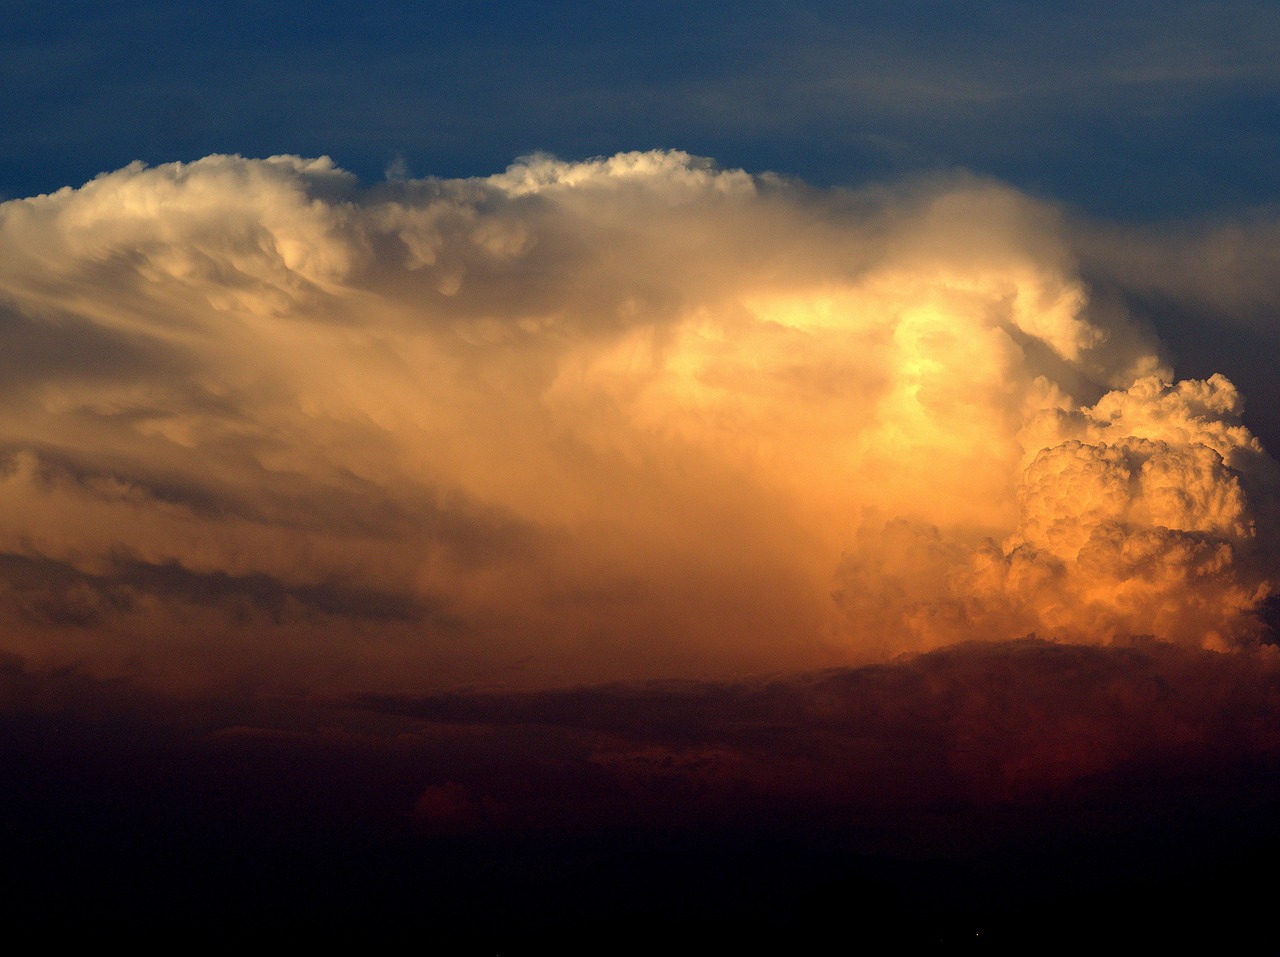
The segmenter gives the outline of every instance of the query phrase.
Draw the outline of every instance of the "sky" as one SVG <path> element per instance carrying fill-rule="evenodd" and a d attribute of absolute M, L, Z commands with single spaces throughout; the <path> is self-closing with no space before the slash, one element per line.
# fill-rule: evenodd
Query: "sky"
<path fill-rule="evenodd" d="M 327 155 L 368 182 L 399 160 L 416 175 L 461 176 L 495 173 L 516 157 L 541 149 L 572 160 L 630 149 L 677 148 L 753 171 L 774 170 L 820 185 L 846 185 L 944 169 L 969 168 L 1101 215 L 1146 221 L 1227 212 L 1274 202 L 1277 103 L 1274 51 L 1280 16 L 1267 2 L 1106 4 L 808 3 L 582 5 L 486 3 L 424 5 L 397 1 L 371 6 L 331 3 L 135 3 L 111 5 L 40 1 L 5 5 L 2 17 L 5 144 L 0 149 L 0 191 L 11 198 L 77 184 L 139 158 L 153 164 L 217 153 Z"/>
<path fill-rule="evenodd" d="M 1253 872 L 1280 844 L 1274 797 L 1280 776 L 1280 430 L 1276 43 L 1280 17 L 1268 4 L 1054 5 L 973 4 L 529 6 L 29 3 L 0 9 L 0 706 L 7 917 L 77 928 L 348 933 L 410 925 L 453 946 L 588 948 L 592 933 L 644 942 L 670 935 L 794 946 L 856 920 L 880 943 L 1030 946 L 1070 914 L 1079 940 L 1106 924 L 1147 941 L 1264 930 L 1241 914 L 1275 888 Z M 1174 923 L 1194 899 L 1202 922 Z"/>

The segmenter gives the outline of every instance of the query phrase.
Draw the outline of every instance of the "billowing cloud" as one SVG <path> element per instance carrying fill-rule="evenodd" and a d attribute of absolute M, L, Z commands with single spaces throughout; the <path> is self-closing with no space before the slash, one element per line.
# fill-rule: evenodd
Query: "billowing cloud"
<path fill-rule="evenodd" d="M 676 674 L 705 675 L 862 661 L 972 638 L 1040 637 L 1103 644 L 1139 635 L 1221 649 L 1265 638 L 1256 610 L 1272 591 L 1272 463 L 1241 420 L 1241 397 L 1225 377 L 1178 381 L 1146 325 L 1085 281 L 1075 236 L 1059 211 L 987 180 L 954 178 L 897 190 L 821 192 L 667 151 L 571 163 L 533 156 L 488 179 L 390 181 L 368 189 L 325 159 L 210 157 L 191 164 L 123 168 L 80 187 L 0 205 L 0 608 L 7 650 L 44 665 L 75 661 L 103 674 L 136 673 L 169 686 L 247 681 L 283 686 L 418 688 L 490 680 L 537 683 Z"/>
<path fill-rule="evenodd" d="M 1258 530 L 1241 475 L 1268 476 L 1273 466 L 1250 433 L 1239 424 L 1240 401 L 1229 381 L 1217 375 L 1205 382 L 1168 383 L 1158 376 L 1142 377 L 1127 390 L 1107 393 L 1094 407 L 1040 410 L 1022 431 L 1027 463 L 1017 485 L 1018 520 L 1011 534 L 1000 543 L 988 538 L 973 548 L 943 536 L 936 526 L 923 526 L 900 519 L 861 531 L 859 544 L 845 559 L 839 599 L 854 618 L 902 642 L 909 634 L 927 648 L 977 635 L 1006 639 L 1030 633 L 1069 641 L 1108 642 L 1142 634 L 1222 650 L 1256 643 L 1271 636 L 1256 611 L 1271 593 L 1272 557 L 1258 542 Z"/>

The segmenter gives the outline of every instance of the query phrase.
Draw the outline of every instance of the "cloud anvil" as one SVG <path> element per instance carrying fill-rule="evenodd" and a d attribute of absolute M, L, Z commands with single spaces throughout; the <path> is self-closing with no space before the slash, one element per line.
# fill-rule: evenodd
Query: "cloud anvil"
<path fill-rule="evenodd" d="M 1269 637 L 1255 611 L 1272 591 L 1274 464 L 1241 421 L 1242 399 L 1226 377 L 1178 381 L 1145 322 L 1095 293 L 1079 265 L 1089 240 L 1056 209 L 991 181 L 957 177 L 887 192 L 820 191 L 668 151 L 569 163 L 536 155 L 486 179 L 393 181 L 366 188 L 325 158 L 211 156 L 193 163 L 126 167 L 81 186 L 0 205 L 0 348 L 7 387 L 0 405 L 0 546 L 7 650 L 49 666 L 76 661 L 103 675 L 128 672 L 165 686 L 213 685 L 252 674 L 267 686 L 428 688 L 492 678 L 537 683 L 778 669 L 867 661 L 969 639 L 1041 638 L 1102 644 L 1138 635 L 1227 650 Z"/>

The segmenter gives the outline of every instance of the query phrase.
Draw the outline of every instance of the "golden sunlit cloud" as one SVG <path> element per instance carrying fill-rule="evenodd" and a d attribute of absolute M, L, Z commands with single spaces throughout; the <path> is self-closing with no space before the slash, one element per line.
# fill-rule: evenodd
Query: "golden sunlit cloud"
<path fill-rule="evenodd" d="M 0 502 L 0 605 L 6 650 L 42 664 L 69 663 L 173 686 L 252 680 L 276 686 L 425 688 L 478 680 L 532 684 L 678 674 L 707 675 L 861 662 L 974 638 L 1109 643 L 1141 635 L 1220 650 L 1255 643 L 1263 632 L 1254 610 L 1269 596 L 1273 463 L 1240 420 L 1243 400 L 1225 377 L 1177 381 L 1144 324 L 1093 302 L 1059 211 L 997 184 L 963 177 L 897 191 L 823 192 L 669 151 L 571 163 L 533 156 L 488 179 L 392 181 L 367 189 L 326 159 L 209 157 L 194 163 L 119 169 L 78 188 L 0 205 Z"/>

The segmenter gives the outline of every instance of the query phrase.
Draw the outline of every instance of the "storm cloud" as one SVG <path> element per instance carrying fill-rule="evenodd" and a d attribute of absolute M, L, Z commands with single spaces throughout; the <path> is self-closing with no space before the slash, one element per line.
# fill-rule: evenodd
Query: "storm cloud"
<path fill-rule="evenodd" d="M 1224 374 L 1179 380 L 1142 304 L 1159 272 L 1177 266 L 1170 239 L 1108 258 L 1116 233 L 995 182 L 963 175 L 862 191 L 822 190 L 675 152 L 646 152 L 572 163 L 534 155 L 489 178 L 396 180 L 366 187 L 324 158 L 210 156 L 193 163 L 119 169 L 82 186 L 0 205 L 0 581 L 5 650 L 43 667 L 76 663 L 101 676 L 129 673 L 166 688 L 248 683 L 281 688 L 420 690 L 497 681 L 526 685 L 789 670 L 866 662 L 963 641 L 1025 638 L 1104 645 L 1146 636 L 1195 648 L 1256 650 L 1274 638 L 1260 612 L 1275 589 L 1275 465 L 1244 421 L 1242 394 Z M 1166 301 L 1231 305 L 1211 275 L 1185 271 L 1155 283 Z"/>

